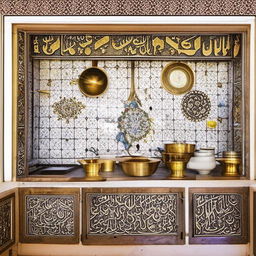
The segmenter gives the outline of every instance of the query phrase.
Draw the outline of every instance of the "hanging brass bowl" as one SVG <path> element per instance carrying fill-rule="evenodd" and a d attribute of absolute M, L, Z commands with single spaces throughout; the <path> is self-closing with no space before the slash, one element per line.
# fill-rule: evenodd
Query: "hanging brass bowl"
<path fill-rule="evenodd" d="M 186 64 L 182 63 L 170 63 L 165 66 L 161 74 L 161 83 L 165 90 L 172 94 L 177 95 L 183 94 L 191 90 L 194 84 L 194 73 L 190 67 Z"/>
<path fill-rule="evenodd" d="M 108 85 L 108 77 L 105 71 L 98 67 L 93 67 L 95 66 L 88 68 L 83 71 L 80 76 L 78 82 L 80 90 L 85 96 L 90 97 L 97 97 L 105 93 L 107 89 Z"/>

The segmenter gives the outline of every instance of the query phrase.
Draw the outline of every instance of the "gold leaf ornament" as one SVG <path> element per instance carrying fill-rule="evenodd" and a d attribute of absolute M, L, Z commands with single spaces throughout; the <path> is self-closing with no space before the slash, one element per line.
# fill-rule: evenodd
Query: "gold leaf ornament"
<path fill-rule="evenodd" d="M 75 97 L 71 98 L 62 97 L 58 102 L 55 102 L 52 106 L 54 115 L 55 114 L 57 114 L 58 118 L 58 120 L 62 120 L 63 119 L 67 122 L 65 123 L 69 123 L 70 119 L 77 119 L 78 115 L 81 114 L 82 109 L 86 108 L 85 107 L 85 106 L 82 102 L 78 101 Z"/>

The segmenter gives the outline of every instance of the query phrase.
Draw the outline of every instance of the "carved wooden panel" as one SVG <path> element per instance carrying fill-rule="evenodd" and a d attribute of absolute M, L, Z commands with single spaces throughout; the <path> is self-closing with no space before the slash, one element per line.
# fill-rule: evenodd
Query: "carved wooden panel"
<path fill-rule="evenodd" d="M 13 245 L 15 241 L 15 195 L 14 193 L 12 194 L 7 196 L 1 199 L 0 200 L 0 254 L 7 249 Z"/>
<path fill-rule="evenodd" d="M 248 242 L 248 214 L 249 210 L 248 205 L 248 188 L 191 188 L 190 193 L 190 243 L 207 244 L 216 244 L 235 243 L 239 244 Z"/>
<path fill-rule="evenodd" d="M 30 189 L 22 188 L 20 191 L 20 225 L 21 229 L 20 236 L 20 241 L 27 243 L 66 243 L 64 244 L 79 243 L 79 189 L 50 188 L 34 188 Z"/>
<path fill-rule="evenodd" d="M 24 177 L 26 169 L 26 89 L 27 91 L 26 84 L 26 36 L 25 32 L 18 31 L 17 46 L 18 44 L 18 53 L 17 68 L 18 76 L 17 87 L 18 85 L 17 92 L 17 177 Z"/>
<path fill-rule="evenodd" d="M 116 189 L 83 189 L 83 227 L 82 240 L 83 244 L 180 244 L 184 243 L 183 237 L 184 231 L 183 223 L 184 219 L 183 189 L 152 189 L 145 189 L 133 188 L 127 189 L 120 188 Z"/>
<path fill-rule="evenodd" d="M 222 58 L 220 57 L 229 58 L 237 57 L 240 53 L 240 44 L 241 40 L 240 35 L 200 35 L 196 34 L 192 35 L 168 34 L 163 35 L 161 34 L 144 34 L 140 35 L 132 34 L 121 34 L 117 35 L 105 34 L 98 35 L 94 34 L 48 34 L 31 35 L 30 39 L 31 51 L 31 55 L 36 57 L 39 56 L 77 57 L 83 56 L 88 57 L 92 56 L 103 57 L 139 57 L 150 57 L 154 56 L 161 57 L 168 57 L 173 58 L 181 57 Z"/>

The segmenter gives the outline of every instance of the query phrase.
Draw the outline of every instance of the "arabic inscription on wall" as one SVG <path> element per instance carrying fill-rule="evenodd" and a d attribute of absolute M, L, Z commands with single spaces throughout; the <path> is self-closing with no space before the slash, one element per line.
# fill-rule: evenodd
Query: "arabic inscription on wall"
<path fill-rule="evenodd" d="M 210 57 L 214 58 L 218 57 L 238 57 L 240 53 L 240 47 L 241 35 L 155 35 L 151 35 L 147 34 L 143 35 L 92 35 L 86 34 L 58 35 L 30 35 L 31 45 L 31 52 L 32 56 L 64 56 L 74 57 L 78 56 L 91 57 L 128 57 L 132 56 L 151 57 L 155 56 L 170 57 Z"/>

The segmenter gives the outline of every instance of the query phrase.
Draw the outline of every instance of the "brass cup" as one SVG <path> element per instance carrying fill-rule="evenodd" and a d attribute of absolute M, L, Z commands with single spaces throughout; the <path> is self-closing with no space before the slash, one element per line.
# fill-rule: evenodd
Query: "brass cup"
<path fill-rule="evenodd" d="M 100 169 L 102 164 L 97 162 L 99 160 L 97 159 L 86 159 L 82 160 L 78 160 L 78 162 L 82 165 L 85 172 L 86 179 L 91 180 L 99 180 L 103 178 L 99 175 L 99 173 Z"/>
<path fill-rule="evenodd" d="M 115 168 L 115 160 L 109 159 L 97 159 L 97 162 L 102 164 L 101 169 L 102 172 L 113 172 Z"/>
<path fill-rule="evenodd" d="M 192 155 L 192 153 L 170 153 L 162 152 L 162 157 L 163 161 L 165 164 L 169 161 L 184 161 L 186 163 L 189 161 Z"/>
<path fill-rule="evenodd" d="M 168 153 L 193 153 L 195 150 L 195 144 L 178 143 L 173 143 L 169 144 L 165 144 L 165 152 Z"/>
<path fill-rule="evenodd" d="M 171 175 L 167 178 L 170 179 L 180 179 L 184 178 L 184 174 L 186 163 L 183 161 L 171 161 L 166 163 L 168 168 L 171 172 Z"/>
<path fill-rule="evenodd" d="M 221 162 L 225 165 L 224 166 L 223 176 L 233 177 L 237 177 L 240 176 L 239 170 L 239 166 L 241 162 L 241 159 L 237 157 L 230 157 L 228 158 L 218 158 L 217 161 Z"/>
<path fill-rule="evenodd" d="M 101 163 L 88 163 L 83 166 L 87 177 L 94 177 L 99 176 L 99 172 L 101 167 Z"/>

